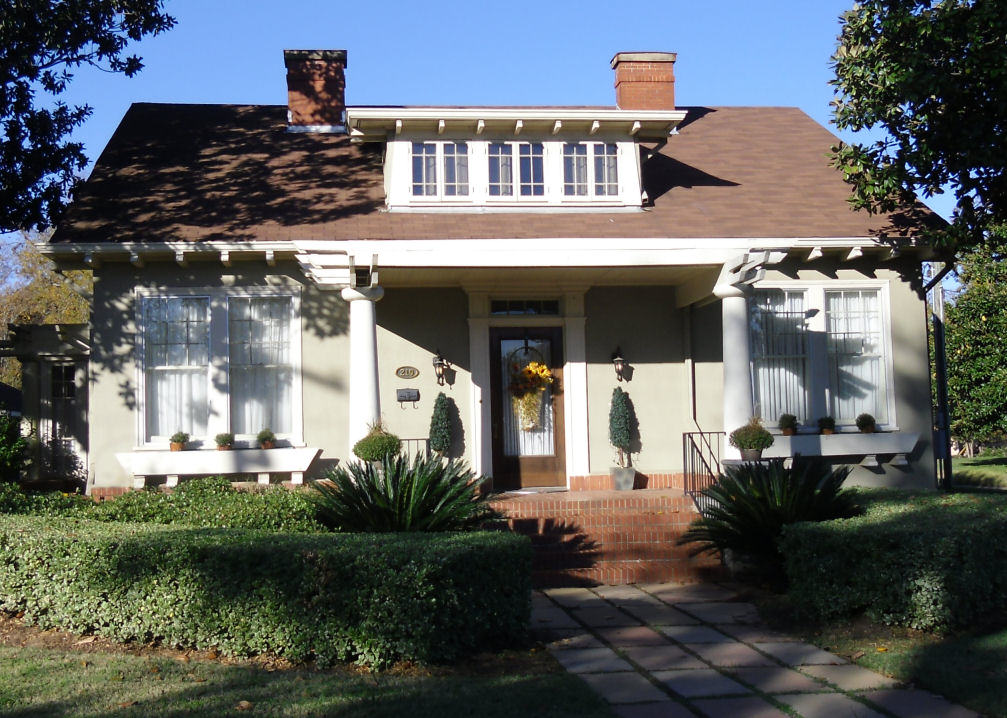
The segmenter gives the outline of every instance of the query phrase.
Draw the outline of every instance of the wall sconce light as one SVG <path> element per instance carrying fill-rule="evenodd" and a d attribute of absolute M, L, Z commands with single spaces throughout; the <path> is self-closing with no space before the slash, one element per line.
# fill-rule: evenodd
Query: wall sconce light
<path fill-rule="evenodd" d="M 626 361 L 622 355 L 621 349 L 617 346 L 611 357 L 611 360 L 613 364 L 618 381 L 620 382 L 624 381 L 624 373 L 627 365 Z"/>
<path fill-rule="evenodd" d="M 450 366 L 448 362 L 443 358 L 438 348 L 432 362 L 436 379 L 439 386 L 443 386 L 445 382 L 445 375 L 446 371 Z"/>

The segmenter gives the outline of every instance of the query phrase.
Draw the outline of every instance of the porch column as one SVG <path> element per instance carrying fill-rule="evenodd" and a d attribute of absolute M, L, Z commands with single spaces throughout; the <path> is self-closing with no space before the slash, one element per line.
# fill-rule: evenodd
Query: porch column
<path fill-rule="evenodd" d="M 733 285 L 719 285 L 714 292 L 722 300 L 723 364 L 723 413 L 724 431 L 728 434 L 736 428 L 744 424 L 753 416 L 754 410 L 751 380 L 748 306 L 746 293 L 743 289 Z M 740 452 L 725 441 L 725 458 L 740 458 Z"/>
<path fill-rule="evenodd" d="M 341 298 L 349 303 L 349 324 L 350 346 L 348 450 L 352 449 L 353 445 L 367 434 L 369 426 L 380 420 L 380 412 L 375 303 L 383 297 L 384 289 L 376 286 L 365 288 L 347 287 L 341 290 Z"/>

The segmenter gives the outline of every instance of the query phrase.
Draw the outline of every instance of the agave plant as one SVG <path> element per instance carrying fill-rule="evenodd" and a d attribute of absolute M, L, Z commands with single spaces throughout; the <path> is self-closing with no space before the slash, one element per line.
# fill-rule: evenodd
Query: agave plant
<path fill-rule="evenodd" d="M 727 468 L 717 482 L 702 492 L 709 500 L 701 515 L 679 539 L 678 544 L 694 543 L 691 554 L 722 552 L 726 550 L 748 559 L 762 570 L 778 572 L 783 563 L 776 544 L 784 525 L 805 521 L 819 521 L 852 516 L 859 511 L 849 492 L 842 492 L 841 487 L 849 473 L 849 467 L 831 468 L 821 462 L 794 460 L 792 468 L 786 468 L 781 459 L 760 463 L 748 463 Z"/>
<path fill-rule="evenodd" d="M 446 461 L 436 456 L 427 457 L 419 454 L 412 460 L 400 455 L 386 454 L 379 463 L 354 463 L 329 471 L 327 481 L 315 482 L 313 498 L 319 521 L 333 530 L 347 532 L 373 532 L 454 531 L 475 529 L 497 516 L 477 489 L 485 477 L 477 477 L 463 462 L 455 460 Z"/>

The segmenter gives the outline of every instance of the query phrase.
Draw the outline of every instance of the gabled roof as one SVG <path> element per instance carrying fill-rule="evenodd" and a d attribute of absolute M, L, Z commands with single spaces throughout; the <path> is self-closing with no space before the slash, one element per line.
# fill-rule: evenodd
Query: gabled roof
<path fill-rule="evenodd" d="M 131 106 L 53 237 L 52 243 L 95 242 L 392 239 L 538 238 L 565 237 L 636 238 L 771 237 L 872 237 L 881 234 L 913 234 L 920 223 L 941 220 L 920 204 L 900 216 L 874 216 L 848 208 L 849 189 L 826 156 L 837 138 L 798 109 L 769 107 L 691 107 L 677 134 L 643 164 L 643 182 L 654 207 L 639 212 L 399 213 L 384 210 L 381 144 L 352 144 L 346 135 L 287 132 L 285 106 L 182 105 L 141 103 Z"/>

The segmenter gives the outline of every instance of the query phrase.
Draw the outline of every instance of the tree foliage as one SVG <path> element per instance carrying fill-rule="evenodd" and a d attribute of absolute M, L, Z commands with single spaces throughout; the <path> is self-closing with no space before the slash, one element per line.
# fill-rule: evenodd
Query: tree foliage
<path fill-rule="evenodd" d="M 32 244 L 28 235 L 21 235 L 15 240 L 0 245 L 0 330 L 5 333 L 7 324 L 87 323 L 89 316 L 89 303 L 87 299 L 92 289 L 92 275 L 90 271 L 76 270 L 59 273 L 50 261 L 41 255 Z M 15 386 L 20 387 L 20 365 L 12 358 L 0 358 L 0 381 Z"/>
<path fill-rule="evenodd" d="M 842 144 L 835 148 L 833 160 L 853 189 L 852 206 L 874 212 L 887 212 L 914 201 L 916 192 L 928 198 L 949 185 L 957 200 L 952 227 L 930 238 L 947 250 L 1007 239 L 1002 231 L 1007 218 L 1007 5 L 1003 0 L 863 0 L 843 15 L 838 48 L 834 56 L 835 85 L 834 120 L 841 130 L 883 129 L 887 136 L 870 144 Z"/>
<path fill-rule="evenodd" d="M 72 70 L 86 65 L 132 77 L 143 67 L 140 57 L 125 54 L 127 43 L 166 31 L 174 25 L 174 19 L 162 11 L 163 0 L 5 0 L 0 7 L 0 76 L 4 85 L 0 108 L 0 187 L 4 187 L 0 207 L 0 231 L 47 227 L 58 218 L 87 161 L 82 144 L 67 138 L 93 111 L 89 105 L 68 105 L 60 99 L 73 77 Z"/>
<path fill-rule="evenodd" d="M 1007 262 L 988 249 L 980 249 L 962 257 L 959 273 L 964 288 L 946 309 L 946 346 L 948 370 L 948 387 L 952 435 L 966 442 L 987 442 L 1007 434 Z"/>

